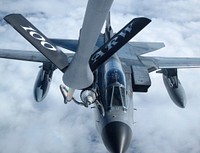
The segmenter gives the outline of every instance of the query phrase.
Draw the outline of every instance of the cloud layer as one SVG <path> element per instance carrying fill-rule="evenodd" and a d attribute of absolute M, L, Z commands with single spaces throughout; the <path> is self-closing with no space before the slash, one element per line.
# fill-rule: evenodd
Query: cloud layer
<path fill-rule="evenodd" d="M 25 153 L 53 153 L 57 152 L 62 153 L 84 153 L 93 152 L 98 153 L 107 152 L 99 136 L 96 132 L 93 116 L 93 110 L 79 107 L 72 103 L 64 105 L 62 97 L 59 91 L 59 84 L 63 82 L 61 80 L 62 74 L 56 69 L 50 91 L 43 103 L 35 103 L 32 94 L 32 89 L 34 85 L 34 81 L 37 75 L 39 63 L 33 63 L 0 59 L 0 75 L 1 73 L 0 85 L 0 152 L 5 153 L 13 153 L 18 152 Z M 163 84 L 161 74 L 151 73 L 152 86 L 147 94 L 134 94 L 134 102 L 137 109 L 135 113 L 134 137 L 128 152 L 145 153 L 199 153 L 200 151 L 200 117 L 199 113 L 200 107 L 199 99 L 200 83 L 199 84 L 200 69 L 193 69 L 191 70 L 179 70 L 179 77 L 185 89 L 188 103 L 186 109 L 183 110 L 177 107 L 171 102 Z M 200 2 L 196 0 L 172 0 L 165 1 L 157 0 L 148 1 L 124 0 L 125 1 L 115 0 L 111 11 L 113 28 L 116 32 L 134 17 L 141 16 L 145 16 L 152 19 L 152 23 L 131 41 L 161 41 L 167 44 L 165 48 L 150 55 L 169 56 L 183 56 L 200 57 L 200 19 L 199 12 Z M 8 48 L 17 49 L 34 50 L 34 48 L 28 43 L 8 25 L 4 22 L 2 18 L 9 13 L 22 13 L 39 29 L 49 37 L 72 38 L 77 38 L 81 27 L 87 0 L 68 1 L 58 0 L 43 1 L 37 0 L 33 1 L 27 0 L 8 0 L 4 2 L 0 1 L 1 10 L 0 13 L 0 48 Z"/>

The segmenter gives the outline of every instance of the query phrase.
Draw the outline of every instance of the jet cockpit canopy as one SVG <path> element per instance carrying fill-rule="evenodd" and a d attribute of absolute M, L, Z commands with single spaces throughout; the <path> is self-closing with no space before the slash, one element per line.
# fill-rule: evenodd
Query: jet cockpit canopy
<path fill-rule="evenodd" d="M 109 70 L 106 74 L 106 81 L 107 79 L 106 86 L 106 91 L 105 97 L 108 109 L 112 109 L 112 107 L 122 107 L 124 111 L 125 110 L 127 109 L 126 98 L 126 88 L 125 77 L 121 71 L 117 69 L 111 69 L 113 70 Z"/>

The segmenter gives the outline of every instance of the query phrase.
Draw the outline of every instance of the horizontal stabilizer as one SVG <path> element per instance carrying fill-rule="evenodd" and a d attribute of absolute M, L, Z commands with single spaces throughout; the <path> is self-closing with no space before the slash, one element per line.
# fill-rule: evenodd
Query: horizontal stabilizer
<path fill-rule="evenodd" d="M 77 52 L 75 51 L 77 51 L 78 44 L 78 40 L 63 39 L 48 39 L 51 41 L 57 46 L 67 49 L 71 51 Z"/>
<path fill-rule="evenodd" d="M 61 39 L 53 38 L 49 38 L 49 40 L 53 42 L 55 45 L 71 51 L 76 52 L 78 48 L 79 42 L 79 40 L 69 39 Z M 96 45 L 98 48 L 101 47 L 102 43 L 103 40 L 104 42 L 104 35 L 102 34 L 100 34 L 98 39 L 96 43 Z"/>
<path fill-rule="evenodd" d="M 152 21 L 151 20 L 147 18 L 141 17 L 140 18 L 136 18 L 134 19 L 130 22 L 116 34 L 106 43 L 101 47 L 94 53 L 91 56 L 89 63 L 92 70 L 93 71 L 97 68 L 104 62 L 120 49 L 122 47 L 132 38 L 139 32 L 148 24 Z"/>
<path fill-rule="evenodd" d="M 68 65 L 68 59 L 66 55 L 59 49 L 45 36 L 35 27 L 24 17 L 20 14 L 10 14 L 3 18 L 10 24 L 10 25 L 14 27 L 15 31 L 16 30 L 25 38 L 37 49 L 48 59 L 54 64 L 62 71 L 64 72 L 64 70 Z"/>
<path fill-rule="evenodd" d="M 117 52 L 117 54 L 119 57 L 121 61 L 125 61 L 129 60 L 129 64 L 131 60 L 133 63 L 133 59 L 137 59 L 138 57 L 139 56 L 144 54 L 149 53 L 162 48 L 165 46 L 164 43 L 160 42 L 128 42 L 124 47 Z M 132 65 L 131 63 L 130 65 Z"/>
<path fill-rule="evenodd" d="M 145 54 L 150 52 L 155 51 L 164 47 L 165 47 L 164 43 L 160 42 L 131 42 L 127 43 L 131 46 L 129 46 L 132 51 L 137 55 L 140 55 Z"/>

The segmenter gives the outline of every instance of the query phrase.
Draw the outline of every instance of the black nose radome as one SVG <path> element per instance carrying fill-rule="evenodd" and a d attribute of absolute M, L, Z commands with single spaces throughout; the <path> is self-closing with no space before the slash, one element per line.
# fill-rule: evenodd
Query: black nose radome
<path fill-rule="evenodd" d="M 112 153 L 125 153 L 125 152 L 128 148 L 131 141 L 132 135 L 132 131 L 130 127 L 126 124 L 122 122 L 117 121 L 107 124 L 103 129 L 102 134 L 102 138 L 105 145 L 108 150 Z"/>

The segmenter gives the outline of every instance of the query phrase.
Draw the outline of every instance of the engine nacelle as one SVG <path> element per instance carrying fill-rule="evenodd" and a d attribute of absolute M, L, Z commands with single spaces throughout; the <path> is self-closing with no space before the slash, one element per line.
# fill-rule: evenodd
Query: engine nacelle
<path fill-rule="evenodd" d="M 178 106 L 182 108 L 185 108 L 186 104 L 186 97 L 185 92 L 178 78 L 177 71 L 177 69 L 163 69 L 161 70 L 163 74 L 163 80 L 166 88 L 170 97 L 174 103 Z"/>
<path fill-rule="evenodd" d="M 51 68 L 50 65 L 47 65 L 43 64 L 43 65 L 39 71 L 35 82 L 34 91 L 34 97 L 37 102 L 41 102 L 46 96 L 49 90 L 50 84 L 51 82 L 54 69 Z"/>

